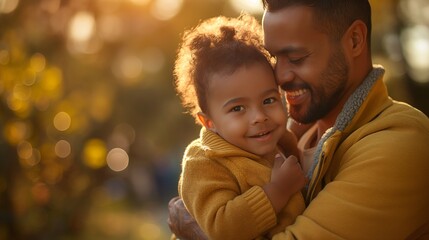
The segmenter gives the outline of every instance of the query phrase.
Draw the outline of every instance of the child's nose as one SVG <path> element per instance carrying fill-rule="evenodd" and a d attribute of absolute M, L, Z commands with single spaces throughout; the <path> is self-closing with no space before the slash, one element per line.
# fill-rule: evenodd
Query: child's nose
<path fill-rule="evenodd" d="M 258 109 L 259 110 L 255 110 L 253 116 L 253 124 L 261 123 L 267 121 L 268 119 L 268 118 L 267 114 L 263 111 Z"/>

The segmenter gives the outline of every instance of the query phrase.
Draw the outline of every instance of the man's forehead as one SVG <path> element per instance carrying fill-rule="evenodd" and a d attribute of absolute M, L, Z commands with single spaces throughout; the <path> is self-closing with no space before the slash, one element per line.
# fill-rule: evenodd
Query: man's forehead
<path fill-rule="evenodd" d="M 287 32 L 292 34 L 299 34 L 306 30 L 304 29 L 311 30 L 315 29 L 313 18 L 313 12 L 311 8 L 303 6 L 293 6 L 289 7 L 275 11 L 265 11 L 263 15 L 262 22 L 262 26 L 264 33 L 265 37 L 269 35 L 277 36 L 282 35 L 282 32 Z"/>
<path fill-rule="evenodd" d="M 305 6 L 292 6 L 275 11 L 265 11 L 263 18 L 264 46 L 272 55 L 289 54 L 299 54 L 308 53 L 309 49 L 313 48 L 323 41 L 324 42 L 327 35 L 316 28 L 317 21 L 314 21 L 313 14 L 314 12 L 312 8 Z"/>
<path fill-rule="evenodd" d="M 291 5 L 293 6 L 284 7 L 284 8 L 273 11 L 269 11 L 265 8 L 262 19 L 263 24 L 266 20 L 271 20 L 272 18 L 277 19 L 279 18 L 283 20 L 288 20 L 290 21 L 294 19 L 313 19 L 314 9 L 310 7 L 302 5 Z"/>

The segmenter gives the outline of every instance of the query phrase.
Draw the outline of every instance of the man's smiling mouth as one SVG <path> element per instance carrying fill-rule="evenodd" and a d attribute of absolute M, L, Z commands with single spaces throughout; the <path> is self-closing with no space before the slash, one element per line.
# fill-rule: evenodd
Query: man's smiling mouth
<path fill-rule="evenodd" d="M 306 93 L 307 91 L 308 93 L 308 89 L 298 89 L 300 90 L 290 91 L 286 91 L 287 95 L 290 97 L 298 97 Z"/>

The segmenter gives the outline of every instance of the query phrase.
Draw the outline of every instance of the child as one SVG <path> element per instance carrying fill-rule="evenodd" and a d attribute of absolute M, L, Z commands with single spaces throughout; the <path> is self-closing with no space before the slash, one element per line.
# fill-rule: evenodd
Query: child
<path fill-rule="evenodd" d="M 179 182 L 179 194 L 189 212 L 196 220 L 209 239 L 263 239 L 283 230 L 286 226 L 292 224 L 297 216 L 305 209 L 304 201 L 299 191 L 305 185 L 305 177 L 296 157 L 291 156 L 282 163 L 274 161 L 279 141 L 283 143 L 282 150 L 297 155 L 296 139 L 292 133 L 286 131 L 286 115 L 279 90 L 276 83 L 269 55 L 263 48 L 260 25 L 254 17 L 243 15 L 238 18 L 219 17 L 206 20 L 190 31 L 185 32 L 175 65 L 176 88 L 184 105 L 202 126 L 199 139 L 192 142 L 186 149 L 182 164 L 182 173 Z"/>

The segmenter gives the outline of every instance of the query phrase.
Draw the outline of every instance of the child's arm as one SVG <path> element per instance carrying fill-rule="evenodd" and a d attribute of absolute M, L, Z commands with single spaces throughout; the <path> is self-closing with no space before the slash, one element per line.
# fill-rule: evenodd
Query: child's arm
<path fill-rule="evenodd" d="M 304 187 L 307 180 L 298 160 L 295 156 L 290 156 L 287 158 L 283 158 L 285 157 L 279 154 L 275 156 L 275 161 L 271 176 L 271 181 L 263 186 L 263 188 L 268 198 L 269 198 L 276 213 L 279 213 L 281 210 L 287 203 L 292 195 L 300 190 Z"/>
<path fill-rule="evenodd" d="M 259 236 L 263 235 L 266 231 L 275 226 L 277 218 L 271 202 L 263 190 L 261 186 L 253 186 L 248 190 L 243 192 L 234 175 L 222 164 L 218 164 L 216 160 L 200 159 L 199 160 L 189 161 L 186 163 L 182 173 L 181 183 L 179 186 L 179 193 L 191 215 L 195 218 L 198 224 L 207 235 L 209 239 L 254 239 Z M 269 174 L 270 170 L 268 167 L 265 174 Z M 221 159 L 225 161 L 231 161 L 226 159 Z"/>

